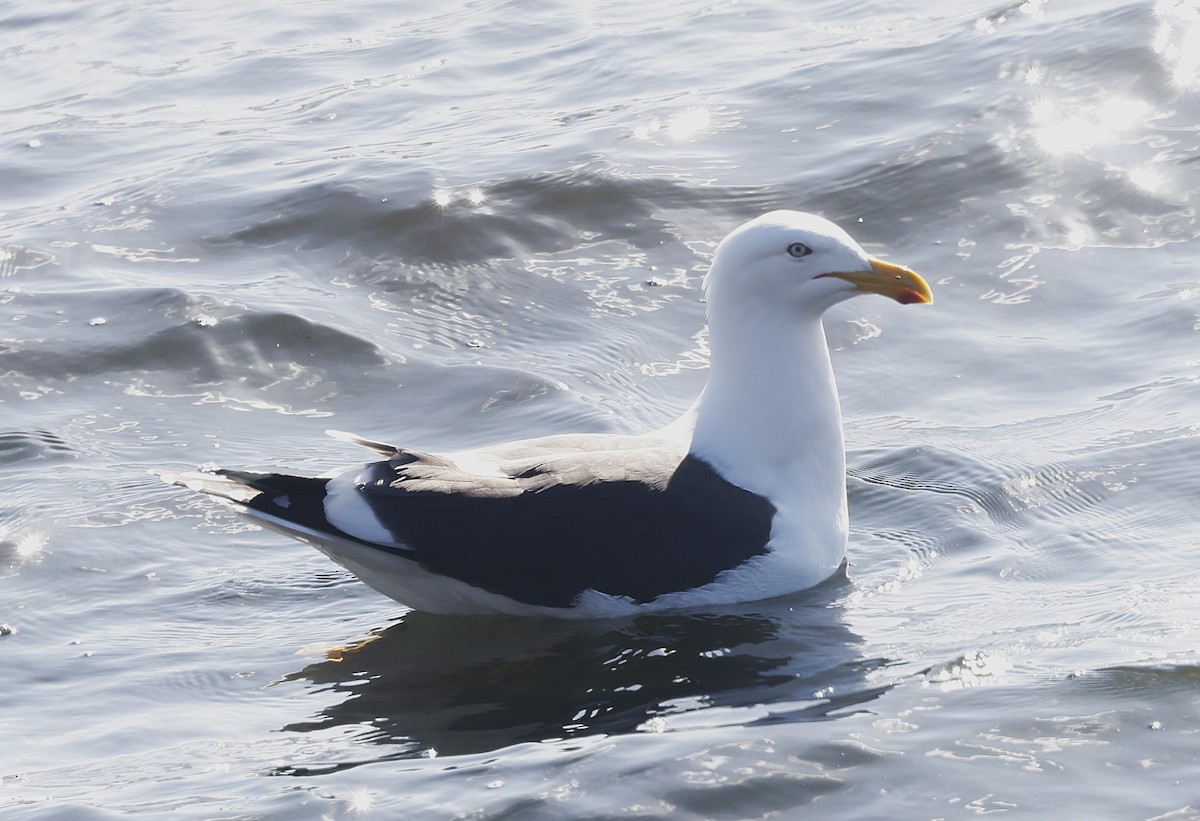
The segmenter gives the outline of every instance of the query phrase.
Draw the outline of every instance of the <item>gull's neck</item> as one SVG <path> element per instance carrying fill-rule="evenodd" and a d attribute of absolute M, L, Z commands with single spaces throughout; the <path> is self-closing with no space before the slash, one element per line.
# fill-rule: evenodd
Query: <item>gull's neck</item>
<path fill-rule="evenodd" d="M 694 408 L 695 422 L 690 451 L 708 462 L 735 484 L 762 494 L 796 493 L 805 495 L 813 505 L 827 510 L 831 505 L 845 510 L 845 459 L 840 409 L 827 345 L 819 314 L 801 317 L 793 315 L 780 317 L 710 316 L 711 367 L 707 383 Z"/>

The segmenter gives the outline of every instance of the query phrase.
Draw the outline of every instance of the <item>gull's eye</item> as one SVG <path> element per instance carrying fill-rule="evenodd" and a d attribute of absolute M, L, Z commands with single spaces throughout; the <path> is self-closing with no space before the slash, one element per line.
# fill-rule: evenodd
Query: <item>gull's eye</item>
<path fill-rule="evenodd" d="M 799 259 L 812 254 L 812 249 L 804 243 L 794 242 L 787 247 L 787 252 L 791 257 Z"/>

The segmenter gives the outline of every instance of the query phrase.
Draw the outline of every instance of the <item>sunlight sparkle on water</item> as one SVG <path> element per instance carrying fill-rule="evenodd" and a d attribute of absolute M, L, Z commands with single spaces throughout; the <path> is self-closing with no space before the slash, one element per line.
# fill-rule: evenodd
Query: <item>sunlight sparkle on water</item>
<path fill-rule="evenodd" d="M 478 185 L 473 185 L 465 189 L 457 192 L 450 188 L 435 188 L 432 193 L 433 202 L 440 209 L 445 210 L 457 201 L 465 202 L 471 206 L 477 207 L 486 203 L 487 197 L 483 188 Z"/>
<path fill-rule="evenodd" d="M 1010 659 L 1003 654 L 972 651 L 949 663 L 935 666 L 926 673 L 923 686 L 949 691 L 988 685 L 1003 684 L 1012 667 Z"/>
<path fill-rule="evenodd" d="M 1166 176 L 1151 163 L 1148 163 L 1128 170 L 1127 175 L 1130 183 L 1142 191 L 1153 194 L 1162 190 L 1167 181 Z"/>
<path fill-rule="evenodd" d="M 350 808 L 354 813 L 364 814 L 370 812 L 374 807 L 374 794 L 365 788 L 356 788 L 350 792 L 348 797 Z"/>
<path fill-rule="evenodd" d="M 1045 14 L 1044 6 L 1047 0 L 1027 0 L 1017 9 L 1022 13 L 1034 19 L 1041 19 Z"/>
<path fill-rule="evenodd" d="M 673 139 L 682 140 L 694 137 L 708 130 L 712 121 L 712 116 L 707 108 L 699 107 L 691 107 L 673 116 L 668 123 L 667 132 Z"/>
<path fill-rule="evenodd" d="M 707 107 L 693 106 L 675 113 L 664 121 L 656 117 L 634 128 L 634 135 L 639 139 L 649 139 L 662 134 L 675 141 L 686 141 L 714 129 L 713 113 Z"/>
<path fill-rule="evenodd" d="M 1097 145 L 1116 144 L 1123 133 L 1144 125 L 1152 112 L 1150 105 L 1142 100 L 1119 95 L 1113 95 L 1091 104 L 1068 106 L 1047 98 L 1038 99 L 1029 105 L 1029 112 L 1037 144 L 1049 154 L 1057 156 L 1080 152 Z"/>
<path fill-rule="evenodd" d="M 1155 5 L 1155 14 L 1159 19 L 1159 26 L 1153 42 L 1153 48 L 1165 64 L 1174 84 L 1182 89 L 1194 89 L 1200 86 L 1200 4 L 1193 0 L 1159 0 Z"/>
<path fill-rule="evenodd" d="M 35 561 L 40 557 L 48 541 L 47 537 L 44 533 L 26 532 L 19 535 L 12 540 L 16 556 L 23 562 Z"/>

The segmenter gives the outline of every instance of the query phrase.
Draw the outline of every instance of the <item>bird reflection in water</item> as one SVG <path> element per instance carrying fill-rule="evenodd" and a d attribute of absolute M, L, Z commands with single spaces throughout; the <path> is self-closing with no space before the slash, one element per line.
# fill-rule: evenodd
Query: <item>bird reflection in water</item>
<path fill-rule="evenodd" d="M 275 769 L 275 773 L 311 775 L 392 759 L 482 753 L 521 743 L 640 731 L 670 731 L 671 716 L 711 708 L 763 708 L 739 717 L 749 724 L 826 720 L 853 712 L 891 687 L 872 680 L 871 672 L 887 665 L 887 660 L 863 658 L 858 651 L 863 641 L 846 627 L 839 599 L 849 585 L 842 573 L 825 584 L 795 596 L 751 605 L 588 622 L 521 618 L 437 616 L 413 612 L 359 644 L 331 652 L 326 659 L 286 676 L 286 681 L 307 681 L 345 696 L 312 719 L 283 727 L 289 733 L 348 731 L 356 743 L 332 760 L 298 762 Z M 728 724 L 728 713 L 714 721 Z"/>

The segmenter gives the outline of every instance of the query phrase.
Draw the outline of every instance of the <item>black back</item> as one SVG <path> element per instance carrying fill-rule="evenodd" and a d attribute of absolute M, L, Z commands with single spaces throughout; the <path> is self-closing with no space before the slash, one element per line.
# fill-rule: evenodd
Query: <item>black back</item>
<path fill-rule="evenodd" d="M 775 509 L 769 500 L 728 482 L 702 459 L 687 454 L 663 482 L 649 482 L 630 479 L 554 484 L 510 495 L 492 496 L 417 488 L 418 482 L 373 483 L 361 489 L 377 518 L 401 547 L 376 546 L 413 560 L 429 570 L 527 604 L 569 607 L 580 593 L 590 589 L 644 603 L 668 593 L 691 589 L 712 582 L 718 574 L 766 552 Z M 322 504 L 326 480 L 279 476 L 226 473 L 264 491 L 249 507 L 309 528 L 347 537 L 325 519 Z M 376 474 L 393 469 L 383 461 L 369 467 Z"/>

